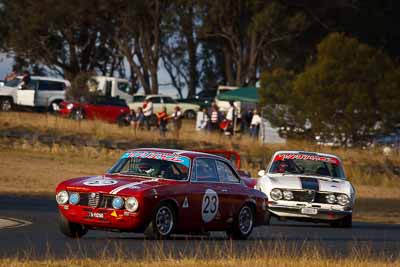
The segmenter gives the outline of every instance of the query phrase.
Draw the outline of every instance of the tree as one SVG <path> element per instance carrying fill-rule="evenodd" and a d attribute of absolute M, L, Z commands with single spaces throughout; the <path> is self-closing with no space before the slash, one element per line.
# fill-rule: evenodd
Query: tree
<path fill-rule="evenodd" d="M 305 24 L 305 17 L 300 11 L 291 9 L 281 1 L 269 0 L 271 1 L 249 0 L 229 0 L 227 1 L 204 1 L 203 7 L 206 10 L 202 19 L 203 25 L 201 33 L 203 38 L 214 39 L 222 44 L 225 64 L 225 73 L 228 84 L 240 86 L 245 85 L 254 85 L 258 80 L 260 62 L 262 58 L 267 59 L 273 56 L 267 56 L 273 54 L 272 47 L 277 43 L 295 38 L 302 30 Z"/>
<path fill-rule="evenodd" d="M 281 93 L 277 87 L 268 93 L 274 95 L 270 100 L 278 104 L 283 103 L 287 105 L 287 113 L 281 115 L 281 120 L 285 120 L 288 114 L 294 124 L 292 130 L 305 129 L 307 120 L 311 123 L 311 134 L 335 138 L 344 145 L 350 143 L 355 144 L 363 144 L 369 140 L 373 134 L 378 132 L 389 131 L 400 121 L 400 115 L 395 107 L 400 104 L 400 78 L 399 71 L 388 56 L 381 51 L 361 43 L 357 39 L 349 37 L 339 33 L 332 33 L 317 46 L 317 56 L 315 61 L 308 65 L 303 73 L 297 75 L 290 87 L 284 87 Z M 268 79 L 262 83 L 268 92 Z M 266 96 L 264 102 L 269 103 Z"/>
<path fill-rule="evenodd" d="M 113 15 L 113 1 L 105 1 L 91 0 L 83 2 L 76 0 L 64 2 L 53 0 L 45 0 L 37 2 L 25 0 L 2 0 L 2 7 L 3 14 L 2 21 L 6 22 L 1 26 L 6 28 L 5 40 L 7 51 L 19 57 L 32 64 L 41 64 L 72 80 L 78 73 L 99 70 L 105 73 L 109 70 L 113 71 L 120 64 L 121 58 L 114 57 L 116 47 L 114 42 L 109 38 L 113 30 L 109 23 Z"/>

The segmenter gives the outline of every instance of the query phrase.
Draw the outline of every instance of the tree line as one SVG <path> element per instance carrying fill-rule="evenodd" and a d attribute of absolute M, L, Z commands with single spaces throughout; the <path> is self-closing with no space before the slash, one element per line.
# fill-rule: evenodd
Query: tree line
<path fill-rule="evenodd" d="M 96 74 L 125 77 L 132 81 L 133 94 L 142 87 L 146 94 L 160 92 L 159 75 L 161 67 L 170 75 L 171 84 L 181 97 L 193 97 L 198 89 L 213 90 L 220 84 L 236 86 L 255 86 L 260 80 L 263 103 L 268 105 L 272 122 L 277 126 L 287 126 L 296 132 L 309 132 L 307 125 L 312 124 L 313 136 L 322 132 L 346 134 L 343 139 L 364 139 L 377 127 L 390 132 L 399 121 L 396 108 L 399 92 L 397 81 L 400 50 L 400 33 L 398 12 L 400 3 L 395 0 L 229 0 L 108 0 L 65 1 L 53 0 L 0 0 L 0 50 L 14 57 L 16 70 L 29 69 L 36 73 L 50 71 L 73 81 L 83 75 Z M 188 93 L 184 95 L 185 87 Z"/>

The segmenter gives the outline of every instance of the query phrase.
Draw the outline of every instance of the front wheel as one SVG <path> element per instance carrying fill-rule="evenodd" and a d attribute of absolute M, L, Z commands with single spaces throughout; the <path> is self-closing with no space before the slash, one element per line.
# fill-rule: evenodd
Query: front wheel
<path fill-rule="evenodd" d="M 59 217 L 58 222 L 60 230 L 63 234 L 71 238 L 80 238 L 85 235 L 88 231 L 83 225 L 78 224 L 69 222 L 62 213 L 59 213 Z"/>
<path fill-rule="evenodd" d="M 237 219 L 233 226 L 227 233 L 229 238 L 234 239 L 247 239 L 253 230 L 255 218 L 254 211 L 247 203 L 246 205 L 245 205 L 241 208 Z"/>
<path fill-rule="evenodd" d="M 168 239 L 175 229 L 176 221 L 175 209 L 171 205 L 167 203 L 161 203 L 156 209 L 153 215 L 152 220 L 145 232 L 145 236 L 154 239 Z"/>
<path fill-rule="evenodd" d="M 79 108 L 78 108 L 76 109 L 75 109 L 71 111 L 71 116 L 70 114 L 71 119 L 78 121 L 83 120 L 85 118 L 83 110 Z"/>
<path fill-rule="evenodd" d="M 12 102 L 11 98 L 2 98 L 4 99 L 0 99 L 0 109 L 1 111 L 5 111 L 6 112 L 11 110 L 13 106 L 13 100 Z"/>

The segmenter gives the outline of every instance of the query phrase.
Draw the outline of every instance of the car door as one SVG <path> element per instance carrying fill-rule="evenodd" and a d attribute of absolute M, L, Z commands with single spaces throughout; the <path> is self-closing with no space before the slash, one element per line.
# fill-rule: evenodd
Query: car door
<path fill-rule="evenodd" d="M 177 105 L 176 101 L 174 100 L 170 97 L 166 96 L 165 96 L 161 99 L 163 99 L 163 107 L 164 105 L 167 109 L 167 113 L 171 113 L 175 110 L 174 109 Z"/>
<path fill-rule="evenodd" d="M 192 217 L 191 222 L 206 230 L 219 230 L 224 225 L 225 219 L 223 215 L 224 213 L 224 208 L 220 202 L 220 197 L 223 189 L 219 181 L 215 163 L 215 159 L 209 158 L 197 158 L 194 162 L 194 167 L 192 173 L 191 182 L 193 185 L 193 189 L 191 194 L 192 202 Z"/>
<path fill-rule="evenodd" d="M 151 96 L 153 97 L 149 97 L 148 100 L 150 100 L 153 105 L 153 113 L 156 113 L 161 112 L 162 107 L 161 98 L 162 97 L 156 96 Z"/>
<path fill-rule="evenodd" d="M 31 79 L 27 87 L 28 88 L 22 88 L 20 85 L 17 91 L 17 104 L 20 105 L 27 106 L 31 106 L 31 107 L 35 106 L 36 95 L 37 89 L 37 80 Z"/>
<path fill-rule="evenodd" d="M 216 169 L 219 177 L 221 188 L 220 205 L 224 207 L 224 213 L 223 215 L 226 219 L 226 223 L 232 223 L 236 216 L 242 205 L 248 197 L 249 193 L 249 188 L 242 184 L 238 175 L 234 170 L 230 163 L 220 160 L 216 160 Z"/>
<path fill-rule="evenodd" d="M 43 107 L 49 107 L 52 101 L 56 99 L 64 99 L 65 97 L 65 83 L 60 81 L 38 80 L 38 85 L 36 98 L 35 103 L 36 106 Z"/>

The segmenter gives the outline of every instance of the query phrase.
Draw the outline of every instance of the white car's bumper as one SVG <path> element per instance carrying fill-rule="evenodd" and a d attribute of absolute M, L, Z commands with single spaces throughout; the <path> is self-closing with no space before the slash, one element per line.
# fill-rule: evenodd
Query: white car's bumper
<path fill-rule="evenodd" d="M 278 203 L 269 203 L 269 211 L 274 215 L 279 217 L 292 218 L 294 219 L 299 218 L 321 220 L 337 220 L 352 214 L 352 207 L 344 207 L 336 205 L 310 205 L 304 204 L 290 205 L 286 205 Z"/>

